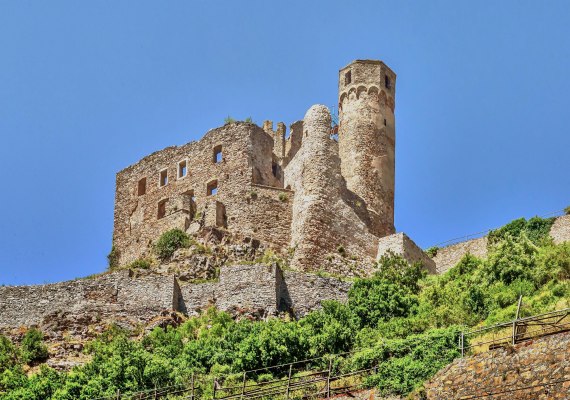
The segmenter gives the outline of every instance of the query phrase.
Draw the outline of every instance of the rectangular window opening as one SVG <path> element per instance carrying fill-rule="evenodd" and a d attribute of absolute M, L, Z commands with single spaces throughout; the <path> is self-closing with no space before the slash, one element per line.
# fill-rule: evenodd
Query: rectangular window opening
<path fill-rule="evenodd" d="M 168 173 L 167 169 L 165 169 L 160 172 L 159 183 L 159 185 L 162 187 L 167 185 L 168 183 Z"/>
<path fill-rule="evenodd" d="M 218 191 L 218 182 L 217 180 L 213 180 L 207 184 L 207 195 L 210 196 L 216 195 Z"/>
<path fill-rule="evenodd" d="M 349 71 L 345 73 L 345 85 L 347 85 L 351 83 L 351 71 Z"/>
<path fill-rule="evenodd" d="M 384 126 L 387 126 L 387 121 L 388 120 L 384 119 Z"/>
<path fill-rule="evenodd" d="M 161 219 L 165 217 L 166 215 L 166 207 L 168 200 L 169 199 L 163 199 L 165 200 L 161 200 L 158 204 L 157 217 L 157 219 Z"/>
<path fill-rule="evenodd" d="M 220 145 L 216 146 L 215 146 L 213 150 L 213 162 L 216 163 L 221 163 L 223 159 L 222 154 L 222 146 Z"/>
<path fill-rule="evenodd" d="M 140 196 L 146 194 L 146 177 L 141 179 L 138 182 L 137 191 L 137 195 Z"/>
<path fill-rule="evenodd" d="M 186 160 L 182 160 L 184 161 L 179 162 L 178 167 L 178 178 L 182 178 L 186 176 L 187 174 L 187 164 Z"/>
<path fill-rule="evenodd" d="M 390 77 L 387 75 L 385 75 L 385 87 L 389 89 L 391 89 L 392 86 Z"/>

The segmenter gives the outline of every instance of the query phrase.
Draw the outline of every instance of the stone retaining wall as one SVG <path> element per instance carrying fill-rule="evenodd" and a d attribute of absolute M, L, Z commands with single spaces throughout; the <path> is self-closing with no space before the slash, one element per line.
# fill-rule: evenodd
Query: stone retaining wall
<path fill-rule="evenodd" d="M 321 301 L 330 299 L 345 300 L 351 284 L 335 279 L 298 272 L 282 272 L 278 266 L 254 265 L 238 265 L 221 268 L 219 282 L 179 284 L 174 275 L 162 275 L 147 273 L 137 277 L 130 271 L 120 271 L 84 279 L 45 285 L 0 287 L 0 331 L 17 327 L 50 324 L 50 320 L 65 315 L 102 318 L 109 321 L 147 322 L 165 310 L 175 310 L 191 315 L 212 306 L 236 315 L 250 315 L 256 318 L 261 318 L 291 309 L 298 318 L 310 311 L 320 307 Z"/>
<path fill-rule="evenodd" d="M 434 378 L 425 385 L 429 400 L 446 400 L 480 398 L 499 400 L 506 400 L 517 399 L 521 400 L 570 399 L 570 332 L 551 336 L 533 341 L 528 341 L 506 349 L 498 349 L 466 358 L 458 359 L 436 374 Z M 566 380 L 556 384 L 549 383 Z"/>

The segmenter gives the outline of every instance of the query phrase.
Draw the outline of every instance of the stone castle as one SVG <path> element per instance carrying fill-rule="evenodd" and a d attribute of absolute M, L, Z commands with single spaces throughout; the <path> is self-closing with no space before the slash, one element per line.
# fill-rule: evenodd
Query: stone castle
<path fill-rule="evenodd" d="M 348 257 L 359 265 L 372 265 L 378 254 L 379 239 L 394 233 L 395 120 L 394 116 L 396 75 L 384 62 L 373 60 L 356 60 L 339 71 L 338 124 L 331 124 L 331 115 L 327 107 L 317 104 L 308 110 L 303 120 L 292 123 L 287 136 L 285 124 L 279 123 L 274 131 L 272 121 L 265 121 L 262 128 L 252 123 L 236 122 L 211 130 L 200 140 L 177 147 L 169 147 L 148 156 L 117 174 L 113 243 L 122 266 L 147 255 L 152 245 L 163 232 L 176 227 L 192 234 L 209 225 L 246 237 L 251 237 L 280 253 L 292 252 L 291 268 L 303 271 L 322 270 L 339 274 L 335 259 Z"/>

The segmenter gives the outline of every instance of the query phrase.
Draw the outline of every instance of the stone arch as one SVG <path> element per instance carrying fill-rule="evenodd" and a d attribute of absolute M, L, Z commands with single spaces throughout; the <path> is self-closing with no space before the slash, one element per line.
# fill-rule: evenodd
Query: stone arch
<path fill-rule="evenodd" d="M 364 86 L 358 86 L 357 91 L 356 89 L 357 99 L 361 98 L 362 94 L 367 94 L 367 88 Z"/>
<path fill-rule="evenodd" d="M 352 87 L 354 88 L 349 89 L 348 94 L 348 98 L 349 100 L 358 98 L 357 97 L 356 88 Z"/>
<path fill-rule="evenodd" d="M 385 106 L 387 101 L 387 96 L 384 90 L 381 90 L 379 94 L 379 102 L 381 106 Z"/>

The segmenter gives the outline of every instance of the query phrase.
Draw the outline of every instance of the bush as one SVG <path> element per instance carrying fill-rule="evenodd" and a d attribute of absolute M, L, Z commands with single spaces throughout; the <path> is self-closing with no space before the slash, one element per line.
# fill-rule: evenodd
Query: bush
<path fill-rule="evenodd" d="M 281 202 L 286 202 L 288 201 L 288 197 L 286 193 L 280 192 L 282 193 L 279 193 L 278 197 Z"/>
<path fill-rule="evenodd" d="M 570 206 L 567 206 L 564 210 L 565 215 L 570 215 Z"/>
<path fill-rule="evenodd" d="M 432 258 L 436 256 L 439 250 L 439 247 L 437 246 L 433 246 L 429 248 L 424 252 L 431 258 Z"/>
<path fill-rule="evenodd" d="M 236 121 L 235 119 L 228 115 L 224 120 L 224 124 L 228 124 L 235 123 Z"/>
<path fill-rule="evenodd" d="M 118 267 L 119 267 L 119 263 L 120 253 L 118 249 L 113 245 L 111 250 L 109 254 L 107 255 L 108 263 L 108 268 L 110 269 L 114 269 Z"/>
<path fill-rule="evenodd" d="M 39 330 L 35 329 L 29 329 L 25 334 L 22 340 L 21 346 L 22 358 L 25 363 L 30 363 L 34 361 L 38 361 L 46 359 L 48 357 L 48 353 L 47 346 L 43 342 L 43 334 Z"/>
<path fill-rule="evenodd" d="M 524 218 L 517 219 L 500 228 L 491 231 L 488 236 L 488 241 L 489 245 L 494 245 L 507 238 L 507 236 L 515 237 L 519 237 L 524 233 L 534 244 L 541 244 L 548 238 L 551 227 L 555 220 L 555 218 L 546 218 L 534 217 L 528 220 Z"/>
<path fill-rule="evenodd" d="M 152 264 L 150 260 L 146 259 L 137 259 L 128 265 L 129 270 L 130 269 L 148 269 L 150 268 Z"/>
<path fill-rule="evenodd" d="M 175 251 L 181 248 L 185 248 L 190 246 L 191 242 L 190 237 L 186 233 L 179 229 L 172 229 L 162 234 L 159 238 L 154 247 L 154 250 L 158 257 L 162 260 L 168 259 L 173 255 Z"/>

